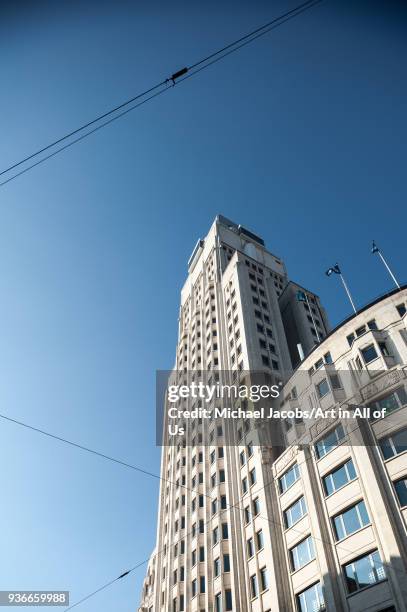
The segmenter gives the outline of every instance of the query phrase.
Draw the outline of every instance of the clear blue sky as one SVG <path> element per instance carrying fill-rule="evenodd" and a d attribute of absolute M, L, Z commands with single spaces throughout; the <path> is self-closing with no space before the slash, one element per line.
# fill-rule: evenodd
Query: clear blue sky
<path fill-rule="evenodd" d="M 351 312 L 337 278 L 327 278 L 323 271 L 338 260 L 359 305 L 392 287 L 390 279 L 368 249 L 375 237 L 402 280 L 406 280 L 406 101 L 407 14 L 402 2 L 327 0 L 319 6 L 0 190 L 0 412 L 158 472 L 160 451 L 154 447 L 154 370 L 172 366 L 176 339 L 179 295 L 191 249 L 219 211 L 263 236 L 271 250 L 285 259 L 291 277 L 320 294 L 334 324 Z M 73 2 L 1 2 L 0 17 L 1 120 L 0 167 L 5 166 L 294 5 L 295 1 L 187 2 Z M 149 555 L 155 539 L 158 482 L 0 421 L 1 501 L 0 589 L 69 589 L 74 602 Z M 135 612 L 145 567 L 79 608 L 91 612 Z"/>

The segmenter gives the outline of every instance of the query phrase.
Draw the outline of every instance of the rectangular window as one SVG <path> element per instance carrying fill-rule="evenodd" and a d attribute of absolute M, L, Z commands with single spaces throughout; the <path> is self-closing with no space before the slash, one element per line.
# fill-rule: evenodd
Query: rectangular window
<path fill-rule="evenodd" d="M 367 405 L 373 410 L 380 410 L 385 409 L 385 415 L 389 414 L 395 410 L 407 404 L 407 395 L 404 387 L 400 387 L 391 393 Z"/>
<path fill-rule="evenodd" d="M 253 538 L 249 538 L 247 541 L 247 552 L 248 558 L 249 558 L 253 557 L 254 553 L 254 547 Z"/>
<path fill-rule="evenodd" d="M 200 576 L 200 593 L 205 593 L 205 576 Z"/>
<path fill-rule="evenodd" d="M 230 589 L 226 589 L 225 592 L 225 599 L 226 611 L 231 611 L 233 610 L 232 601 L 232 592 Z"/>
<path fill-rule="evenodd" d="M 323 457 L 332 450 L 339 445 L 339 443 L 345 438 L 345 433 L 342 425 L 339 425 L 327 435 L 323 437 L 316 443 L 315 448 L 318 459 Z"/>
<path fill-rule="evenodd" d="M 260 529 L 256 534 L 256 541 L 257 549 L 258 551 L 264 548 L 264 538 L 262 529 Z"/>
<path fill-rule="evenodd" d="M 284 512 L 284 520 L 286 528 L 290 527 L 296 523 L 306 514 L 307 510 L 304 496 L 300 498 L 288 508 Z"/>
<path fill-rule="evenodd" d="M 244 514 L 245 524 L 247 525 L 251 520 L 251 515 L 250 510 L 248 505 L 244 510 Z"/>
<path fill-rule="evenodd" d="M 260 569 L 260 579 L 261 591 L 265 591 L 268 587 L 268 579 L 266 567 L 264 567 Z"/>
<path fill-rule="evenodd" d="M 191 589 L 192 593 L 192 597 L 195 597 L 197 594 L 197 580 L 195 579 L 192 580 Z"/>
<path fill-rule="evenodd" d="M 323 378 L 316 386 L 316 387 L 319 398 L 322 398 L 329 393 L 330 389 L 328 382 L 326 378 Z"/>
<path fill-rule="evenodd" d="M 312 536 L 308 536 L 308 537 L 295 546 L 290 550 L 291 569 L 295 571 L 302 567 L 315 558 L 315 554 Z"/>
<path fill-rule="evenodd" d="M 348 592 L 352 593 L 370 585 L 385 579 L 386 576 L 382 562 L 378 551 L 375 551 L 354 561 L 344 566 L 344 571 Z"/>
<path fill-rule="evenodd" d="M 335 539 L 338 541 L 371 523 L 364 502 L 360 500 L 360 502 L 349 508 L 344 512 L 334 517 L 333 520 L 335 535 Z"/>
<path fill-rule="evenodd" d="M 396 308 L 400 317 L 403 318 L 407 311 L 406 308 L 406 307 L 403 303 L 398 305 L 397 304 Z"/>
<path fill-rule="evenodd" d="M 401 507 L 403 507 L 407 506 L 407 478 L 404 478 L 399 480 L 394 483 L 396 493 Z"/>
<path fill-rule="evenodd" d="M 279 479 L 279 483 L 280 493 L 283 493 L 295 483 L 300 477 L 298 464 L 296 463 L 288 469 Z"/>
<path fill-rule="evenodd" d="M 258 497 L 257 497 L 252 501 L 253 515 L 256 516 L 260 513 L 260 501 Z"/>
<path fill-rule="evenodd" d="M 256 575 L 252 575 L 250 578 L 250 591 L 251 597 L 252 599 L 257 597 L 258 595 L 258 590 L 257 577 Z"/>
<path fill-rule="evenodd" d="M 360 351 L 365 364 L 367 364 L 371 362 L 377 358 L 378 356 L 377 352 L 375 348 L 374 344 L 371 344 L 366 347 L 362 349 Z"/>
<path fill-rule="evenodd" d="M 242 480 L 242 492 L 243 494 L 247 493 L 248 489 L 248 484 L 247 479 L 245 476 Z"/>
<path fill-rule="evenodd" d="M 230 559 L 229 554 L 225 553 L 223 556 L 223 568 L 224 572 L 230 572 Z"/>
<path fill-rule="evenodd" d="M 215 595 L 215 612 L 222 612 L 222 598 L 221 593 L 219 593 Z"/>
<path fill-rule="evenodd" d="M 220 568 L 221 570 L 220 562 L 220 558 L 216 558 L 214 561 L 214 577 L 218 577 L 220 574 Z"/>
<path fill-rule="evenodd" d="M 228 524 L 226 523 L 222 523 L 222 539 L 228 539 Z"/>
<path fill-rule="evenodd" d="M 254 467 L 251 471 L 250 469 L 249 476 L 250 482 L 250 486 L 253 486 L 256 482 L 256 470 Z"/>
<path fill-rule="evenodd" d="M 344 464 L 334 470 L 325 476 L 324 476 L 322 480 L 325 493 L 327 496 L 338 490 L 344 486 L 349 482 L 356 478 L 356 472 L 352 460 L 350 459 Z"/>
<path fill-rule="evenodd" d="M 218 527 L 216 527 L 213 529 L 212 536 L 212 541 L 213 545 L 217 544 L 217 543 L 219 539 L 219 531 Z"/>
<path fill-rule="evenodd" d="M 204 562 L 205 560 L 205 550 L 204 546 L 200 546 L 199 551 L 199 560 L 200 562 Z"/>
<path fill-rule="evenodd" d="M 319 612 L 325 609 L 325 604 L 321 584 L 318 582 L 305 590 L 297 596 L 297 606 L 299 612 Z"/>

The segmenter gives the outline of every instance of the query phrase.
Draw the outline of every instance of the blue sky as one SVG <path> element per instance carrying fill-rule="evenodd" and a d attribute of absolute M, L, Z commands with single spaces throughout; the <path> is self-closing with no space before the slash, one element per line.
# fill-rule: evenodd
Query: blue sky
<path fill-rule="evenodd" d="M 291 277 L 319 294 L 335 324 L 351 312 L 337 278 L 327 278 L 323 271 L 338 260 L 359 306 L 392 287 L 390 279 L 369 250 L 372 237 L 379 243 L 400 279 L 406 281 L 405 261 L 406 193 L 406 12 L 402 2 L 327 1 L 303 15 L 0 190 L 0 396 L 1 412 L 153 471 L 159 471 L 159 450 L 154 445 L 154 370 L 172 367 L 176 339 L 179 291 L 186 274 L 186 262 L 195 243 L 219 212 L 263 235 L 269 249 L 284 258 Z M 0 164 L 3 168 L 48 142 L 295 5 L 290 2 L 154 2 L 73 2 L 2 3 L 0 11 L 0 66 L 2 74 Z M 156 538 L 157 481 L 0 421 L 2 547 L 0 555 L 0 589 L 68 589 L 74 602 L 148 556 Z M 144 567 L 81 607 L 88 612 L 135 611 L 144 574 Z"/>

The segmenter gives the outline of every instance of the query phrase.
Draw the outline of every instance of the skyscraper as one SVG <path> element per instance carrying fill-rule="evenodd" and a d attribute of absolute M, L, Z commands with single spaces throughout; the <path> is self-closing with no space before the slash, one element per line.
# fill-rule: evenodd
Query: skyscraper
<path fill-rule="evenodd" d="M 398 512 L 397 534 L 392 531 L 387 499 L 391 493 L 379 488 L 382 501 L 377 515 L 368 509 L 362 494 L 362 478 L 378 478 L 369 454 L 353 448 L 349 456 L 343 454 L 320 473 L 323 451 L 330 444 L 331 458 L 344 441 L 335 434 L 336 420 L 328 421 L 332 430 L 318 429 L 300 418 L 290 418 L 260 429 L 246 419 L 237 420 L 232 440 L 225 421 L 196 419 L 187 424 L 187 440 L 172 443 L 165 426 L 162 455 L 157 541 L 144 584 L 140 611 L 169 612 L 277 611 L 364 610 L 360 597 L 368 587 L 382 588 L 379 603 L 368 610 L 401 610 L 403 598 L 400 576 L 405 577 L 405 523 L 394 498 L 393 514 Z M 355 398 L 355 385 L 371 384 L 363 353 L 352 353 L 361 336 L 376 335 L 371 343 L 378 359 L 376 369 L 397 369 L 400 382 L 404 377 L 407 358 L 405 327 L 405 289 L 373 307 L 381 316 L 356 315 L 350 324 L 331 332 L 325 312 L 317 296 L 289 279 L 282 259 L 266 250 L 263 239 L 219 214 L 205 239 L 199 240 L 188 262 L 188 276 L 181 293 L 178 343 L 172 380 L 194 380 L 197 374 L 213 385 L 226 375 L 232 384 L 261 372 L 266 383 L 281 388 L 281 406 L 321 405 L 324 410 Z M 353 534 L 340 510 L 352 511 L 349 521 L 359 529 L 372 527 L 368 546 L 361 542 L 362 556 L 354 561 L 339 551 L 338 541 Z M 329 493 L 336 500 L 336 471 L 340 470 L 343 482 L 360 480 L 361 489 L 342 497 L 339 505 L 325 500 Z M 397 356 L 391 354 L 378 322 L 382 316 L 397 336 Z M 386 567 L 376 521 L 383 520 L 381 531 L 390 542 L 388 554 L 397 557 Z M 357 379 L 340 375 L 341 367 L 350 370 L 349 352 L 356 361 Z M 400 410 L 407 399 L 402 384 L 392 399 Z M 198 409 L 200 401 L 191 398 L 182 402 L 183 409 Z M 401 472 L 407 473 L 407 462 L 404 454 Z M 335 436 L 324 444 L 318 436 Z M 350 331 L 343 347 L 343 330 Z M 403 500 L 405 484 L 398 484 Z"/>

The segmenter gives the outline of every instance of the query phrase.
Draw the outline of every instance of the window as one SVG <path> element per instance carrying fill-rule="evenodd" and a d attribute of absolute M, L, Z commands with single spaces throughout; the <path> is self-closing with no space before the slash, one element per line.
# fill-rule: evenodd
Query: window
<path fill-rule="evenodd" d="M 222 602 L 221 593 L 219 593 L 215 595 L 215 612 L 222 612 Z"/>
<path fill-rule="evenodd" d="M 233 608 L 232 603 L 232 593 L 230 589 L 226 589 L 225 592 L 225 597 L 226 611 L 232 611 Z"/>
<path fill-rule="evenodd" d="M 222 470 L 219 470 L 219 482 L 221 483 L 225 482 L 225 473 L 224 469 L 220 469 Z"/>
<path fill-rule="evenodd" d="M 257 549 L 258 551 L 264 548 L 264 538 L 262 529 L 260 529 L 256 534 L 256 541 Z"/>
<path fill-rule="evenodd" d="M 374 319 L 369 321 L 368 321 L 367 325 L 370 330 L 376 330 L 378 329 L 376 321 Z"/>
<path fill-rule="evenodd" d="M 307 510 L 304 496 L 300 498 L 288 508 L 284 512 L 284 520 L 286 528 L 290 527 L 296 523 L 306 514 Z"/>
<path fill-rule="evenodd" d="M 351 459 L 344 464 L 334 470 L 322 478 L 324 490 L 326 495 L 330 495 L 344 486 L 349 482 L 356 478 L 356 474 L 354 466 Z"/>
<path fill-rule="evenodd" d="M 192 593 L 192 597 L 195 597 L 197 594 L 197 580 L 193 578 L 191 587 Z"/>
<path fill-rule="evenodd" d="M 230 559 L 229 554 L 225 553 L 223 556 L 223 566 L 224 572 L 230 572 Z"/>
<path fill-rule="evenodd" d="M 402 303 L 402 304 L 397 305 L 396 308 L 400 317 L 403 318 L 407 311 L 405 304 Z"/>
<path fill-rule="evenodd" d="M 355 330 L 355 333 L 357 337 L 359 337 L 366 333 L 366 326 L 364 325 Z"/>
<path fill-rule="evenodd" d="M 216 527 L 213 529 L 212 536 L 212 541 L 213 545 L 217 544 L 217 543 L 219 539 L 219 531 L 218 527 Z"/>
<path fill-rule="evenodd" d="M 396 493 L 401 507 L 407 506 L 407 478 L 404 478 L 399 480 L 394 483 Z"/>
<path fill-rule="evenodd" d="M 226 523 L 222 523 L 222 539 L 228 539 L 228 524 Z"/>
<path fill-rule="evenodd" d="M 240 465 L 243 466 L 244 466 L 246 461 L 245 452 L 243 449 L 240 453 Z"/>
<path fill-rule="evenodd" d="M 222 495 L 220 498 L 220 506 L 222 510 L 225 510 L 227 507 L 227 500 L 226 495 Z"/>
<path fill-rule="evenodd" d="M 354 340 L 355 340 L 355 335 L 353 333 L 349 335 L 348 334 L 347 339 L 348 343 L 351 348 Z"/>
<path fill-rule="evenodd" d="M 298 464 L 296 463 L 279 478 L 279 485 L 280 493 L 283 493 L 295 483 L 300 477 Z"/>
<path fill-rule="evenodd" d="M 331 387 L 334 389 L 341 389 L 343 388 L 339 377 L 337 374 L 331 374 L 329 378 L 330 378 Z"/>
<path fill-rule="evenodd" d="M 250 511 L 249 506 L 248 506 L 244 508 L 244 514 L 245 524 L 247 525 L 251 520 L 251 515 Z"/>
<path fill-rule="evenodd" d="M 345 438 L 345 433 L 342 425 L 339 425 L 327 435 L 323 437 L 316 443 L 315 447 L 316 453 L 318 458 L 322 458 L 329 452 L 339 445 L 339 443 Z"/>
<path fill-rule="evenodd" d="M 248 558 L 249 558 L 253 557 L 254 553 L 254 546 L 253 539 L 252 537 L 247 540 L 247 552 Z"/>
<path fill-rule="evenodd" d="M 344 570 L 348 592 L 352 593 L 386 578 L 385 571 L 378 551 L 375 551 L 354 561 L 344 566 Z"/>
<path fill-rule="evenodd" d="M 248 488 L 248 484 L 247 479 L 245 476 L 242 480 L 242 490 L 243 494 L 247 493 Z"/>
<path fill-rule="evenodd" d="M 316 386 L 316 387 L 319 398 L 322 398 L 329 393 L 330 390 L 328 382 L 326 378 L 323 378 Z"/>
<path fill-rule="evenodd" d="M 192 566 L 195 566 L 197 561 L 196 550 L 193 550 L 192 553 L 191 558 L 192 556 L 191 560 Z"/>
<path fill-rule="evenodd" d="M 249 476 L 250 482 L 250 486 L 253 486 L 256 482 L 256 471 L 254 467 L 251 471 L 250 469 Z"/>
<path fill-rule="evenodd" d="M 200 562 L 204 562 L 205 560 L 205 550 L 204 546 L 200 546 L 199 551 L 199 560 Z"/>
<path fill-rule="evenodd" d="M 407 450 L 407 428 L 404 428 L 385 438 L 382 438 L 379 442 L 382 452 L 384 459 L 388 459 L 401 453 Z"/>
<path fill-rule="evenodd" d="M 214 560 L 214 577 L 218 577 L 220 574 L 221 565 L 220 564 L 220 559 L 219 557 Z"/>
<path fill-rule="evenodd" d="M 293 571 L 295 571 L 302 567 L 310 561 L 315 558 L 315 554 L 312 537 L 308 536 L 290 550 L 290 555 L 291 567 Z"/>
<path fill-rule="evenodd" d="M 256 516 L 260 513 L 260 501 L 258 497 L 257 497 L 252 501 L 253 515 Z"/>
<path fill-rule="evenodd" d="M 393 392 L 367 405 L 373 410 L 380 410 L 385 409 L 385 413 L 386 415 L 406 404 L 407 404 L 407 395 L 403 386 Z"/>
<path fill-rule="evenodd" d="M 205 576 L 200 576 L 200 593 L 205 593 Z"/>
<path fill-rule="evenodd" d="M 333 522 L 335 534 L 335 539 L 338 541 L 355 532 L 365 526 L 371 523 L 364 502 L 361 501 L 333 518 Z"/>
<path fill-rule="evenodd" d="M 377 352 L 374 345 L 372 344 L 371 344 L 366 347 L 362 349 L 360 351 L 365 364 L 367 364 L 371 362 L 377 358 L 378 356 Z"/>
<path fill-rule="evenodd" d="M 260 581 L 261 591 L 265 591 L 268 587 L 268 579 L 266 567 L 264 567 L 260 569 Z"/>
<path fill-rule="evenodd" d="M 324 365 L 324 361 L 323 358 L 321 358 L 314 364 L 315 370 L 321 369 L 320 368 Z"/>
<path fill-rule="evenodd" d="M 257 577 L 256 575 L 252 575 L 250 578 L 250 590 L 251 598 L 256 598 L 258 595 L 258 590 Z"/>
<path fill-rule="evenodd" d="M 297 596 L 297 604 L 299 612 L 319 612 L 325 609 L 325 604 L 321 584 L 318 582 L 305 590 Z"/>

